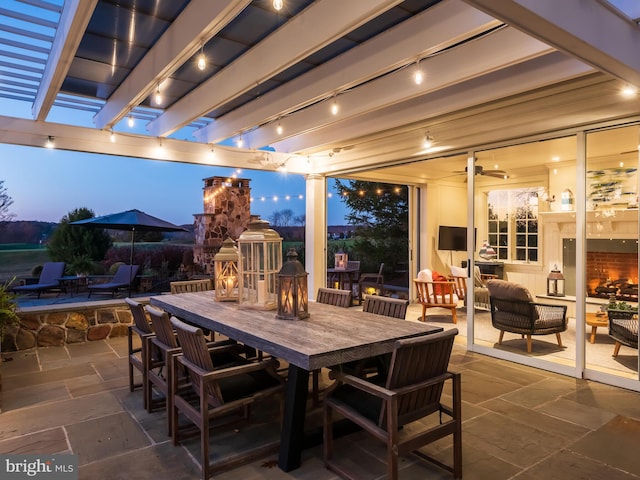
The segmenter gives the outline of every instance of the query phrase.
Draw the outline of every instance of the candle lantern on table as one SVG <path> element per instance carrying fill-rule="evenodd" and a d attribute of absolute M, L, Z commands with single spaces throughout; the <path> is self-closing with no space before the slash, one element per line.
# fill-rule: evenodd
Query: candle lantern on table
<path fill-rule="evenodd" d="M 345 269 L 347 266 L 348 258 L 348 254 L 340 249 L 335 255 L 335 260 L 334 267 L 337 269 Z"/>
<path fill-rule="evenodd" d="M 559 270 L 556 264 L 550 272 L 547 278 L 547 296 L 565 297 L 565 279 L 561 271 Z"/>
<path fill-rule="evenodd" d="M 238 269 L 239 255 L 235 240 L 227 238 L 223 243 L 219 251 L 214 255 L 215 301 L 238 301 L 239 295 L 239 274 Z"/>
<path fill-rule="evenodd" d="M 287 253 L 287 261 L 283 265 L 278 275 L 278 305 L 276 318 L 286 320 L 301 320 L 309 317 L 308 306 L 308 284 L 307 280 L 308 274 L 301 263 L 297 259 L 298 255 L 294 248 L 290 248 Z"/>
<path fill-rule="evenodd" d="M 270 228 L 269 222 L 258 219 L 249 223 L 248 228 L 238 237 L 239 263 L 239 304 L 249 307 L 266 310 L 276 309 L 277 305 L 277 276 L 282 264 L 282 239 L 276 231 Z"/>

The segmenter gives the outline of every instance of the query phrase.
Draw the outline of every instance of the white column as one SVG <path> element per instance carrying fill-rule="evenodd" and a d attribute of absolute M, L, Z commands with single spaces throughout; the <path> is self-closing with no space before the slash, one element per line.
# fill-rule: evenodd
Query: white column
<path fill-rule="evenodd" d="M 327 200 L 326 196 L 327 188 L 326 177 L 314 174 L 306 176 L 306 214 L 305 237 L 305 269 L 309 273 L 308 282 L 309 298 L 314 300 L 318 288 L 324 287 L 326 282 L 327 214 Z"/>

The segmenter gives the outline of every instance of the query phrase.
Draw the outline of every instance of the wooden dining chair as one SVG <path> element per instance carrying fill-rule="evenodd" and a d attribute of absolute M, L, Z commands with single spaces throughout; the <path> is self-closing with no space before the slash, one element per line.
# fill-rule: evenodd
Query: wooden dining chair
<path fill-rule="evenodd" d="M 425 321 L 426 310 L 430 308 L 442 308 L 450 310 L 452 315 L 452 323 L 457 323 L 457 309 L 459 299 L 455 292 L 455 283 L 447 280 L 442 280 L 434 281 L 430 270 L 425 269 L 419 272 L 418 278 L 414 279 L 417 294 L 416 301 L 421 304 L 422 308 L 421 321 Z"/>
<path fill-rule="evenodd" d="M 419 457 L 451 472 L 457 480 L 462 477 L 461 383 L 460 374 L 447 371 L 455 335 L 459 332 L 455 328 L 444 332 L 395 341 L 389 374 L 386 378 L 363 379 L 343 372 L 336 372 L 337 384 L 327 395 L 324 401 L 323 420 L 324 442 L 323 456 L 326 467 L 343 478 L 354 479 L 355 475 L 334 459 L 333 444 L 333 413 L 350 420 L 382 442 L 386 443 L 387 479 L 394 480 L 398 479 L 398 456 L 411 452 Z M 453 465 L 446 465 L 418 449 L 423 446 L 451 435 L 453 436 Z M 445 382 L 452 382 L 452 397 L 450 406 L 440 403 Z M 433 415 L 439 416 L 432 422 L 420 421 Z"/>
<path fill-rule="evenodd" d="M 182 349 L 179 343 L 178 338 L 167 313 L 151 306 L 146 306 L 145 310 L 149 313 L 156 336 L 151 339 L 151 348 L 147 350 L 148 374 L 147 384 L 148 406 L 147 411 L 151 412 L 157 404 L 164 404 L 167 415 L 167 427 L 168 435 L 172 435 L 171 413 L 173 398 L 170 391 L 172 376 L 177 374 L 177 379 L 182 389 L 189 390 L 189 386 L 185 382 L 185 375 L 178 371 L 171 370 L 173 356 L 182 354 Z M 207 346 L 213 349 L 217 347 L 217 351 L 211 350 L 217 355 L 216 362 L 220 364 L 229 365 L 248 363 L 240 354 L 242 347 L 233 341 L 222 341 L 220 342 L 207 342 Z M 153 391 L 154 387 L 162 398 L 157 402 L 153 403 Z M 156 349 L 156 355 L 151 355 L 152 349 Z"/>
<path fill-rule="evenodd" d="M 128 327 L 127 331 L 129 384 L 130 391 L 133 392 L 135 388 L 142 387 L 144 408 L 147 409 L 148 401 L 146 384 L 147 385 L 148 366 L 147 359 L 148 358 L 147 351 L 150 347 L 151 339 L 154 335 L 142 304 L 127 297 L 125 301 L 129 307 L 133 318 L 133 323 Z M 136 384 L 134 381 L 134 368 L 138 370 L 142 376 L 142 383 Z M 134 346 L 134 340 L 137 336 L 141 346 Z"/>
<path fill-rule="evenodd" d="M 187 293 L 192 292 L 197 292 L 213 290 L 213 284 L 210 278 L 205 279 L 201 279 L 181 281 L 174 281 L 170 282 L 170 288 L 171 294 Z"/>
<path fill-rule="evenodd" d="M 210 420 L 239 411 L 245 419 L 249 413 L 249 406 L 253 403 L 276 395 L 280 397 L 280 417 L 282 418 L 283 405 L 284 380 L 276 371 L 279 363 L 274 359 L 265 360 L 230 366 L 216 363 L 217 355 L 211 355 L 212 351 L 207 345 L 202 329 L 185 323 L 173 316 L 170 321 L 176 331 L 183 353 L 172 357 L 174 371 L 184 368 L 188 375 L 191 386 L 197 397 L 195 398 L 182 388 L 177 374 L 171 376 L 171 394 L 173 398 L 171 414 L 173 444 L 177 445 L 181 438 L 181 434 L 189 425 L 179 425 L 179 412 L 199 429 L 201 448 L 200 462 L 203 479 L 208 479 L 211 475 L 212 466 L 209 459 L 210 439 Z M 231 346 L 213 347 L 223 350 Z"/>
<path fill-rule="evenodd" d="M 342 307 L 351 307 L 353 302 L 353 295 L 351 290 L 344 290 L 328 288 L 319 288 L 316 297 L 316 302 L 326 304 Z"/>

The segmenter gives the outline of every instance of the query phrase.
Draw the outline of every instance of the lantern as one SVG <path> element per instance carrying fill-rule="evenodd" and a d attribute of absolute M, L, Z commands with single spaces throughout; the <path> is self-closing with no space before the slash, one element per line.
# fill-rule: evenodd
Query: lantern
<path fill-rule="evenodd" d="M 348 254 L 344 252 L 343 252 L 341 248 L 335 255 L 335 263 L 334 265 L 336 269 L 346 269 L 348 260 Z"/>
<path fill-rule="evenodd" d="M 269 228 L 269 222 L 259 219 L 249 223 L 248 228 L 238 237 L 239 261 L 239 303 L 246 306 L 266 310 L 276 309 L 277 304 L 277 275 L 282 265 L 282 239 L 276 231 Z"/>
<path fill-rule="evenodd" d="M 214 257 L 215 301 L 237 301 L 239 296 L 239 283 L 238 264 L 239 256 L 235 241 L 228 237 L 223 243 L 218 253 Z"/>
<path fill-rule="evenodd" d="M 558 268 L 556 264 L 549 274 L 547 278 L 547 296 L 565 297 L 565 279 L 562 273 Z"/>
<path fill-rule="evenodd" d="M 573 194 L 570 189 L 565 189 L 561 194 L 561 210 L 564 211 L 573 211 L 573 209 L 574 199 Z"/>
<path fill-rule="evenodd" d="M 294 248 L 290 248 L 287 253 L 287 260 L 283 265 L 278 275 L 278 302 L 276 318 L 286 320 L 301 320 L 309 317 L 308 306 L 308 290 L 307 277 L 308 275 L 303 266 L 297 259 L 298 255 Z"/>

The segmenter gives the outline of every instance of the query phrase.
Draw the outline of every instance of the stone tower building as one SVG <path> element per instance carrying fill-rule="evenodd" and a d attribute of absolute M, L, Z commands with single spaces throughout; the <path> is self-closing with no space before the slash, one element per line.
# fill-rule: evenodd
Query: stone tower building
<path fill-rule="evenodd" d="M 203 195 L 204 199 L 204 213 L 194 215 L 195 236 L 194 255 L 194 263 L 201 266 L 206 273 L 213 275 L 214 271 L 213 258 L 227 237 L 237 240 L 240 235 L 247 227 L 251 219 L 250 206 L 250 180 L 215 176 L 204 179 Z"/>

